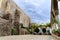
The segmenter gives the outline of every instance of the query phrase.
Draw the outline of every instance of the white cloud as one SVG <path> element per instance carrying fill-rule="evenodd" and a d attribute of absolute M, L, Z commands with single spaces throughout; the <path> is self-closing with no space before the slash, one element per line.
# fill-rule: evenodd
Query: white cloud
<path fill-rule="evenodd" d="M 34 22 L 38 24 L 45 23 L 43 24 L 50 22 L 49 20 L 44 20 L 46 21 L 37 19 L 32 19 L 32 22 Z"/>
<path fill-rule="evenodd" d="M 22 8 L 31 18 L 33 22 L 39 23 L 43 23 L 41 22 L 45 23 L 50 21 L 49 17 L 50 19 L 50 13 L 49 15 L 50 11 L 50 3 L 51 5 L 50 1 L 52 0 L 14 0 L 18 6 Z M 45 21 L 44 22 L 44 20 L 45 20 Z"/>

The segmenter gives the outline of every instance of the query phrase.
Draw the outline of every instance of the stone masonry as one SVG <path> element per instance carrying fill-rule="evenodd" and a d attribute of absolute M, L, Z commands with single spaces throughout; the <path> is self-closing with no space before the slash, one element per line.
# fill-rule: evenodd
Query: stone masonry
<path fill-rule="evenodd" d="M 58 14 L 59 16 L 58 5 L 58 1 L 56 0 L 51 0 L 51 25 L 52 29 L 56 29 L 56 25 L 55 27 L 56 23 L 54 21 L 55 19 L 58 23 L 56 24 L 60 24 L 59 23 L 59 21 Z M 59 27 L 59 25 L 58 25 L 58 29 Z"/>
<path fill-rule="evenodd" d="M 2 24 L 0 24 L 1 25 L 0 28 L 2 28 L 0 29 L 0 33 L 2 35 L 1 33 L 2 33 L 2 31 L 6 32 L 6 33 L 3 33 L 3 35 L 11 35 L 11 30 L 12 28 L 16 27 L 17 30 L 19 35 L 21 32 L 20 30 L 21 30 L 21 25 L 20 25 L 22 22 L 23 26 L 25 26 L 25 27 L 29 27 L 29 24 L 30 24 L 30 19 L 29 16 L 26 15 L 23 11 L 23 10 L 17 6 L 17 5 L 13 2 L 13 0 L 0 0 L 0 17 L 4 22 L 2 22 Z M 4 27 L 5 29 L 10 29 L 5 31 L 3 30 Z M 7 24 L 11 24 L 7 26 Z M 8 22 L 5 22 L 7 20 Z M 2 26 L 2 25 L 4 25 Z M 21 14 L 22 14 L 22 15 Z M 0 21 L 1 21 L 1 20 Z M 1 23 L 1 22 L 0 22 Z M 5 22 L 5 23 L 4 22 Z M 1 30 L 2 30 L 2 31 Z"/>
<path fill-rule="evenodd" d="M 11 35 L 11 26 L 9 21 L 4 19 L 0 18 L 0 36 L 4 36 Z"/>

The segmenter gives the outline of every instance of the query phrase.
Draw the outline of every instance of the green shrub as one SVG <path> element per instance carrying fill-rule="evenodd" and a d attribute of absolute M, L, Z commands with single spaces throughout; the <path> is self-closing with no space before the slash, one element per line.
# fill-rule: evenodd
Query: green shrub
<path fill-rule="evenodd" d="M 54 29 L 53 28 L 52 33 L 55 33 L 58 32 Z"/>
<path fill-rule="evenodd" d="M 14 28 L 11 30 L 11 34 L 14 35 L 18 35 L 18 32 L 16 28 Z"/>
<path fill-rule="evenodd" d="M 57 29 L 57 32 L 60 33 L 60 29 Z"/>

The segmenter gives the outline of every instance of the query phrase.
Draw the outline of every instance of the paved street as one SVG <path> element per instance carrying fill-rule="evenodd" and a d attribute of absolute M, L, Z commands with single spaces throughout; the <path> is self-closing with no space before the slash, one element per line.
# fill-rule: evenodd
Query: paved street
<path fill-rule="evenodd" d="M 15 35 L 17 36 L 10 36 L 0 37 L 0 40 L 52 40 L 52 37 L 49 35 L 17 35 L 19 36 Z"/>

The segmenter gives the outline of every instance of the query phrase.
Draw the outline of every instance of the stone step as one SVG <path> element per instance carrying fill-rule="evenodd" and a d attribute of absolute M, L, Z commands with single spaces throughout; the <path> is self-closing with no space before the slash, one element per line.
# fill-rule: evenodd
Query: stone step
<path fill-rule="evenodd" d="M 15 36 L 8 36 L 0 37 L 0 40 L 52 40 L 52 36 L 48 35 L 17 35 Z"/>

